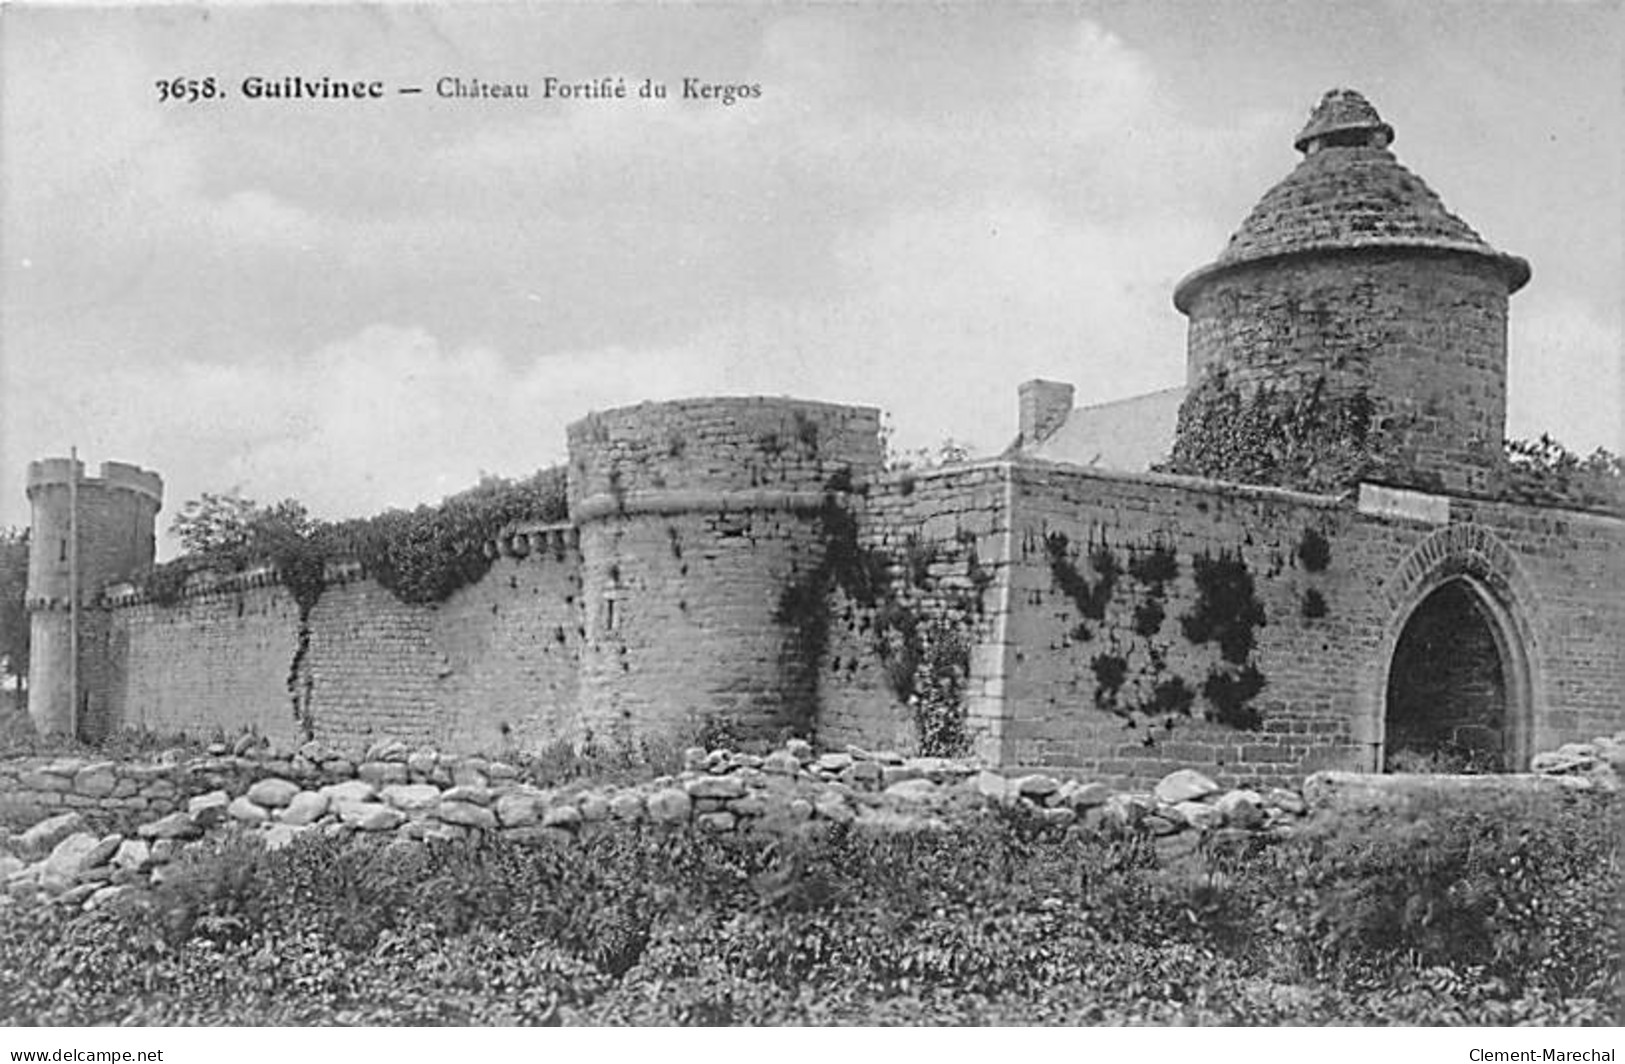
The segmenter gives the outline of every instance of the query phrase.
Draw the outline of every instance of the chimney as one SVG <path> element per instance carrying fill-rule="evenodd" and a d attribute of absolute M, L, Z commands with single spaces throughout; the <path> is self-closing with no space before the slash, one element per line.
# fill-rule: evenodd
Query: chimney
<path fill-rule="evenodd" d="M 1019 446 L 1023 448 L 1035 446 L 1053 434 L 1065 421 L 1073 409 L 1075 389 L 1072 384 L 1036 379 L 1019 384 Z"/>

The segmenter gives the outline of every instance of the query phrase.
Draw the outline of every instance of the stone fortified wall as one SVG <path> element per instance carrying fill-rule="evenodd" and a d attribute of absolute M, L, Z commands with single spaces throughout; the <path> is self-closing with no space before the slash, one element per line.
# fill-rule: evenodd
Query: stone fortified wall
<path fill-rule="evenodd" d="M 562 736 L 575 719 L 581 638 L 580 565 L 572 529 L 541 526 L 506 535 L 485 578 L 436 605 L 407 605 L 352 566 L 334 576 L 310 614 L 308 639 L 301 648 L 298 606 L 271 572 L 243 574 L 192 591 L 174 607 L 156 604 L 127 589 L 112 596 L 107 647 L 113 715 L 124 726 L 163 734 L 234 735 L 246 729 L 288 745 L 314 737 L 343 749 L 362 749 L 381 736 L 461 750 L 500 751 Z"/>

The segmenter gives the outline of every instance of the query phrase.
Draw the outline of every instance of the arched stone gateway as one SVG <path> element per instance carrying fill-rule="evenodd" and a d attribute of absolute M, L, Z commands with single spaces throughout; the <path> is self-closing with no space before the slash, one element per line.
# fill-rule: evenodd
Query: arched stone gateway
<path fill-rule="evenodd" d="M 1390 772 L 1431 763 L 1431 767 L 1513 772 L 1527 767 L 1539 688 L 1534 676 L 1534 597 L 1511 551 L 1485 528 L 1461 524 L 1438 531 L 1416 547 L 1383 590 L 1392 612 L 1380 648 L 1373 767 Z"/>

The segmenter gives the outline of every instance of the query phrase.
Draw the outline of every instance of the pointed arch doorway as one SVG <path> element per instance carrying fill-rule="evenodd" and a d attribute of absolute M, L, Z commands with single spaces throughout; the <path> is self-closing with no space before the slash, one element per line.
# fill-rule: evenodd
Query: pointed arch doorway
<path fill-rule="evenodd" d="M 1528 678 L 1524 652 L 1511 617 L 1485 586 L 1467 574 L 1447 577 L 1420 598 L 1401 629 L 1390 659 L 1384 702 L 1383 771 L 1505 772 L 1520 769 L 1526 759 L 1529 712 Z"/>

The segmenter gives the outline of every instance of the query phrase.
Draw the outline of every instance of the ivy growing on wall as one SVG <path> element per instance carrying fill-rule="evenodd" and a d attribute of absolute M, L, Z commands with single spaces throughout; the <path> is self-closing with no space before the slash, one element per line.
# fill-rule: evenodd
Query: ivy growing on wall
<path fill-rule="evenodd" d="M 1079 567 L 1066 535 L 1051 531 L 1043 540 L 1053 582 L 1087 620 L 1102 622 L 1110 633 L 1108 643 L 1089 658 L 1096 706 L 1122 716 L 1131 726 L 1139 720 L 1158 719 L 1170 730 L 1178 718 L 1189 716 L 1199 695 L 1208 702 L 1208 718 L 1234 727 L 1255 728 L 1261 721 L 1252 701 L 1264 687 L 1264 678 L 1252 661 L 1257 629 L 1265 623 L 1264 609 L 1255 596 L 1253 578 L 1240 556 L 1200 554 L 1192 559 L 1196 597 L 1191 609 L 1180 617 L 1180 633 L 1193 645 L 1215 644 L 1220 658 L 1197 688 L 1169 668 L 1170 643 L 1159 638 L 1167 620 L 1170 589 L 1181 573 L 1175 549 L 1160 541 L 1128 548 L 1125 566 L 1103 542 L 1090 548 L 1090 574 Z M 1070 631 L 1079 642 L 1095 638 L 1087 623 Z"/>
<path fill-rule="evenodd" d="M 1210 718 L 1238 728 L 1257 729 L 1262 719 L 1251 701 L 1263 690 L 1265 679 L 1250 659 L 1256 643 L 1256 629 L 1266 623 L 1265 611 L 1255 595 L 1254 582 L 1242 556 L 1223 553 L 1217 555 L 1201 554 L 1192 559 L 1197 595 L 1193 608 L 1181 617 L 1182 632 L 1194 644 L 1217 643 L 1222 661 L 1213 666 L 1201 686 L 1201 693 L 1210 705 Z"/>
<path fill-rule="evenodd" d="M 493 477 L 436 505 L 387 512 L 373 517 L 332 522 L 312 520 L 302 505 L 290 499 L 265 508 L 236 496 L 208 495 L 184 507 L 171 528 L 189 551 L 178 559 L 150 569 L 139 582 L 153 600 L 170 605 L 179 598 L 188 579 L 198 572 L 235 573 L 257 565 L 272 564 L 303 611 L 308 612 L 323 592 L 325 571 L 332 562 L 357 561 L 382 585 L 410 604 L 438 602 L 484 576 L 491 563 L 483 548 L 509 525 L 526 521 L 561 521 L 568 518 L 563 468 L 555 466 L 518 481 Z"/>
<path fill-rule="evenodd" d="M 1073 630 L 1072 637 L 1080 641 L 1092 639 L 1092 631 L 1086 621 L 1103 621 L 1122 570 L 1117 558 L 1104 543 L 1091 546 L 1088 552 L 1089 567 L 1097 574 L 1092 582 L 1077 563 L 1077 559 L 1067 536 L 1059 531 L 1046 534 L 1044 544 L 1054 585 L 1072 601 L 1082 619 Z"/>
<path fill-rule="evenodd" d="M 965 697 L 972 642 L 965 625 L 982 611 L 981 594 L 993 578 L 977 559 L 973 536 L 960 537 L 966 586 L 948 585 L 934 577 L 933 570 L 949 556 L 942 547 L 925 543 L 917 536 L 908 536 L 895 554 L 861 544 L 854 516 L 832 498 L 826 501 L 821 520 L 826 549 L 822 563 L 782 591 L 774 619 L 794 631 L 797 655 L 810 664 L 824 661 L 829 650 L 830 594 L 840 591 L 864 614 L 871 645 L 894 696 L 910 709 L 922 754 L 953 757 L 968 750 Z"/>
<path fill-rule="evenodd" d="M 1376 406 L 1365 388 L 1333 394 L 1322 377 L 1296 389 L 1264 385 L 1243 389 L 1221 368 L 1208 373 L 1188 395 L 1180 409 L 1173 453 L 1162 471 L 1266 485 L 1287 486 L 1309 491 L 1337 492 L 1362 479 L 1378 479 L 1386 461 L 1383 440 L 1375 430 Z"/>

